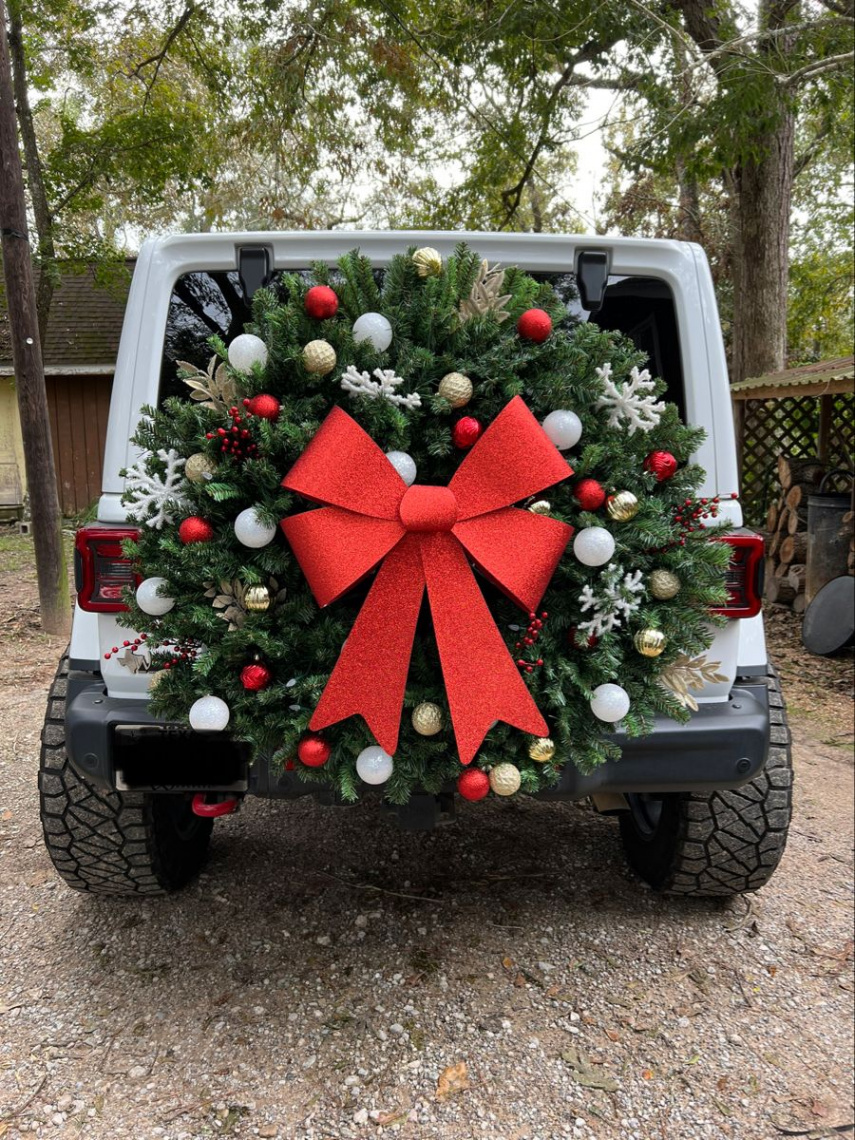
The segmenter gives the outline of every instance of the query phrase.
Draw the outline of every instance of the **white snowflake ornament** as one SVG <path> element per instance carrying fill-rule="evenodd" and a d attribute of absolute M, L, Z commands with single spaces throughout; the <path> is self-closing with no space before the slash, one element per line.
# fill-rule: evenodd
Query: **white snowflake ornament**
<path fill-rule="evenodd" d="M 619 384 L 612 377 L 611 363 L 597 368 L 596 372 L 604 387 L 604 393 L 597 401 L 596 408 L 608 409 L 608 427 L 618 428 L 625 422 L 630 436 L 637 430 L 648 432 L 658 425 L 665 408 L 664 403 L 657 401 L 654 393 L 655 383 L 646 369 L 641 372 L 635 367 L 631 368 L 628 381 Z"/>
<path fill-rule="evenodd" d="M 597 592 L 589 585 L 585 585 L 578 599 L 582 613 L 592 611 L 589 620 L 576 624 L 578 633 L 599 638 L 622 625 L 622 620 L 627 619 L 638 609 L 645 589 L 641 570 L 625 574 L 619 565 L 611 563 L 603 571 Z"/>
<path fill-rule="evenodd" d="M 177 514 L 181 512 L 188 503 L 183 489 L 185 482 L 181 469 L 186 461 L 172 447 L 168 450 L 162 448 L 157 451 L 157 458 L 161 460 L 166 469 L 163 476 L 147 468 L 152 456 L 146 451 L 135 464 L 125 471 L 125 492 L 128 516 L 139 521 L 145 520 L 145 525 L 159 530 L 166 524 L 172 523 Z M 154 512 L 151 517 L 145 518 L 150 509 Z"/>
<path fill-rule="evenodd" d="M 342 376 L 341 385 L 342 389 L 355 396 L 363 396 L 370 399 L 384 398 L 395 404 L 410 408 L 417 408 L 421 406 L 419 393 L 401 394 L 396 390 L 405 381 L 392 370 L 376 368 L 372 375 L 378 379 L 373 380 L 367 371 L 360 372 L 353 365 L 349 365 Z"/>

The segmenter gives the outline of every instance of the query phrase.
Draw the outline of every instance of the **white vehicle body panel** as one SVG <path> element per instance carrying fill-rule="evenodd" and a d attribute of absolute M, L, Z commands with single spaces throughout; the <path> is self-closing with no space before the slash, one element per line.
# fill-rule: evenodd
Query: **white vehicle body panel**
<path fill-rule="evenodd" d="M 301 232 L 184 235 L 147 241 L 140 252 L 128 300 L 113 387 L 105 454 L 103 488 L 97 519 L 105 524 L 127 521 L 121 498 L 125 484 L 119 472 L 139 457 L 130 441 L 144 405 L 157 403 L 165 329 L 174 282 L 183 274 L 195 271 L 236 270 L 239 249 L 244 246 L 267 247 L 272 270 L 303 269 L 317 260 L 332 262 L 356 245 L 380 267 L 409 245 L 429 243 L 447 257 L 463 238 L 492 263 L 514 264 L 531 271 L 572 272 L 578 249 L 607 251 L 611 276 L 636 276 L 659 279 L 670 288 L 675 306 L 685 387 L 687 421 L 704 427 L 708 436 L 695 457 L 708 473 L 700 494 L 728 496 L 737 486 L 736 451 L 725 358 L 713 285 L 705 255 L 697 245 L 670 241 L 582 236 L 440 232 L 367 233 L 338 231 L 325 233 Z M 117 624 L 115 616 L 84 613 L 78 606 L 75 611 L 71 647 L 71 659 L 102 671 L 110 696 L 145 698 L 149 678 L 118 663 L 122 655 L 105 660 L 104 655 L 135 635 Z M 706 704 L 725 701 L 737 671 L 763 670 L 767 661 L 762 616 L 732 622 L 717 632 L 708 658 L 719 662 L 727 683 L 708 686 L 697 698 Z M 726 502 L 727 513 L 735 527 L 743 524 L 739 502 Z"/>

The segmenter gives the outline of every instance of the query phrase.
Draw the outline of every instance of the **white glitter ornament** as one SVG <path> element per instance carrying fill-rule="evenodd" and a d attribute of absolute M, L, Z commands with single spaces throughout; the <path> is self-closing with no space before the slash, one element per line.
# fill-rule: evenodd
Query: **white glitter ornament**
<path fill-rule="evenodd" d="M 393 758 L 380 747 L 375 745 L 366 748 L 357 756 L 356 766 L 357 774 L 365 783 L 373 785 L 383 784 L 391 777 L 393 770 Z"/>
<path fill-rule="evenodd" d="M 578 560 L 585 565 L 593 567 L 603 565 L 610 560 L 615 550 L 615 540 L 609 531 L 601 527 L 589 527 L 583 529 L 576 535 L 573 545 L 573 553 Z"/>
<path fill-rule="evenodd" d="M 264 524 L 255 507 L 250 507 L 241 512 L 234 521 L 234 532 L 239 541 L 245 546 L 256 549 L 268 545 L 273 539 L 276 533 L 276 526 Z"/>
<path fill-rule="evenodd" d="M 611 683 L 606 683 L 598 686 L 594 691 L 590 703 L 591 710 L 598 719 L 608 723 L 615 723 L 623 719 L 629 710 L 630 706 L 629 696 L 621 686 Z"/>
<path fill-rule="evenodd" d="M 387 318 L 381 314 L 374 312 L 370 312 L 362 315 L 354 322 L 352 330 L 354 341 L 358 343 L 368 341 L 375 350 L 379 352 L 385 351 L 392 342 L 392 327 Z"/>
<path fill-rule="evenodd" d="M 144 579 L 136 589 L 136 600 L 139 607 L 143 612 L 151 616 L 161 616 L 171 610 L 175 604 L 174 599 L 159 594 L 159 590 L 166 582 L 166 578 L 156 576 Z"/>
<path fill-rule="evenodd" d="M 194 702 L 189 712 L 189 719 L 191 727 L 197 731 L 223 731 L 229 723 L 230 715 L 230 709 L 224 700 L 212 695 L 207 695 Z"/>
<path fill-rule="evenodd" d="M 237 336 L 228 346 L 228 359 L 233 368 L 240 372 L 249 373 L 256 364 L 264 367 L 268 359 L 268 350 L 263 340 L 256 335 L 244 333 Z"/>
<path fill-rule="evenodd" d="M 386 453 L 387 458 L 407 486 L 411 486 L 415 481 L 417 474 L 417 467 L 415 462 L 409 454 L 401 451 L 391 451 Z"/>
<path fill-rule="evenodd" d="M 581 420 L 575 412 L 561 409 L 553 411 L 546 416 L 542 424 L 543 429 L 546 434 L 559 450 L 566 450 L 575 446 L 581 437 L 583 428 Z"/>

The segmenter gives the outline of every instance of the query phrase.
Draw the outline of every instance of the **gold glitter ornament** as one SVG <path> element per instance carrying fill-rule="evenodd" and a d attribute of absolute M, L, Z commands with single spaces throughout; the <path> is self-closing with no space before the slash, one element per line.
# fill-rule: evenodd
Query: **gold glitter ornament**
<path fill-rule="evenodd" d="M 528 751 L 529 758 L 537 763 L 545 763 L 549 761 L 554 757 L 555 751 L 555 745 L 551 738 L 534 738 L 529 742 Z"/>
<path fill-rule="evenodd" d="M 440 732 L 443 726 L 443 716 L 441 708 L 436 704 L 429 702 L 421 702 L 414 710 L 412 714 L 412 723 L 416 732 L 424 736 L 432 736 Z"/>
<path fill-rule="evenodd" d="M 248 612 L 264 612 L 269 609 L 271 602 L 270 594 L 268 588 L 264 586 L 253 586 L 246 590 L 244 606 Z"/>
<path fill-rule="evenodd" d="M 628 491 L 622 491 L 608 499 L 607 506 L 607 512 L 612 519 L 622 522 L 629 521 L 639 512 L 640 505 L 636 496 Z"/>
<path fill-rule="evenodd" d="M 442 271 L 442 258 L 439 252 L 431 247 L 424 247 L 417 250 L 412 256 L 412 260 L 420 277 L 424 278 L 439 275 Z"/>
<path fill-rule="evenodd" d="M 337 358 L 334 348 L 325 340 L 319 339 L 306 343 L 302 353 L 302 358 L 304 366 L 308 372 L 321 375 L 326 375 L 334 369 L 337 362 Z"/>
<path fill-rule="evenodd" d="M 212 479 L 216 471 L 216 464 L 205 453 L 193 453 L 186 461 L 184 471 L 186 478 L 193 483 L 201 483 Z"/>
<path fill-rule="evenodd" d="M 521 783 L 520 773 L 515 765 L 505 762 L 494 766 L 489 774 L 490 787 L 495 794 L 502 796 L 511 796 L 517 792 Z"/>
<path fill-rule="evenodd" d="M 530 505 L 528 509 L 531 513 L 543 515 L 549 514 L 551 510 L 551 503 L 546 500 L 538 500 Z"/>
<path fill-rule="evenodd" d="M 458 372 L 450 372 L 443 377 L 438 387 L 438 394 L 443 398 L 454 408 L 465 406 L 471 399 L 474 391 L 471 380 L 463 374 Z"/>
<path fill-rule="evenodd" d="M 651 572 L 648 581 L 651 594 L 659 600 L 668 600 L 677 595 L 682 587 L 682 583 L 678 576 L 669 570 L 658 569 Z"/>
<path fill-rule="evenodd" d="M 643 656 L 650 658 L 658 657 L 663 651 L 666 645 L 665 635 L 659 630 L 652 628 L 646 628 L 637 632 L 633 639 L 634 648 Z"/>
<path fill-rule="evenodd" d="M 168 672 L 168 670 L 163 669 L 159 669 L 156 671 L 151 673 L 148 678 L 147 688 L 149 692 L 153 692 L 161 682 Z"/>

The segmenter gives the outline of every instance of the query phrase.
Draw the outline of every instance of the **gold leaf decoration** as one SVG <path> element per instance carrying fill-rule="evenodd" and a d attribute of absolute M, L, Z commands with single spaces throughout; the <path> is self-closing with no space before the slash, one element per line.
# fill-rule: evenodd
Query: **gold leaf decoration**
<path fill-rule="evenodd" d="M 694 658 L 682 654 L 663 669 L 658 679 L 659 683 L 671 692 L 684 707 L 694 711 L 698 710 L 698 704 L 689 689 L 702 690 L 706 684 L 724 683 L 729 679 L 719 672 L 721 661 L 708 661 L 705 655 L 700 655 Z"/>
<path fill-rule="evenodd" d="M 211 356 L 206 372 L 201 370 L 191 363 L 183 361 L 177 361 L 180 377 L 190 390 L 190 398 L 205 407 L 224 413 L 237 402 L 237 391 L 235 383 L 222 362 L 217 365 L 218 355 Z"/>
<path fill-rule="evenodd" d="M 486 315 L 492 312 L 499 323 L 511 318 L 505 307 L 512 294 L 501 294 L 504 282 L 505 272 L 497 265 L 490 267 L 487 260 L 482 260 L 477 278 L 470 292 L 469 298 L 461 302 L 459 308 L 459 319 L 462 324 L 473 318 Z"/>
<path fill-rule="evenodd" d="M 237 579 L 230 580 L 222 580 L 218 583 L 205 582 L 205 597 L 211 599 L 213 608 L 218 611 L 218 616 L 227 622 L 229 631 L 242 628 L 248 616 L 247 595 L 250 588 Z M 268 581 L 267 588 L 271 599 L 269 609 L 273 609 L 284 600 L 287 592 L 285 588 L 280 588 L 277 580 L 271 577 Z"/>

